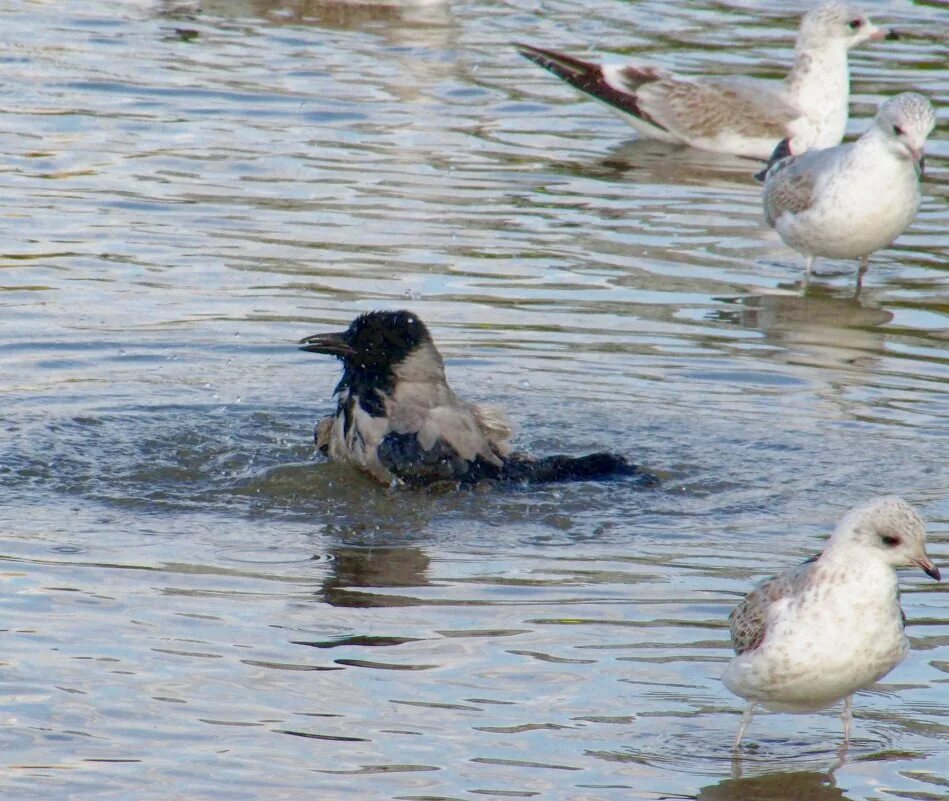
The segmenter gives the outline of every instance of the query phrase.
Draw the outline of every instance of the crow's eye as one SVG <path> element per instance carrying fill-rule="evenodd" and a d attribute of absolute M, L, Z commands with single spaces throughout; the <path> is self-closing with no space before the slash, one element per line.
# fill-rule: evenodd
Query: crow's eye
<path fill-rule="evenodd" d="M 897 537 L 889 536 L 883 536 L 881 539 L 884 544 L 889 547 L 894 547 L 900 544 L 901 540 Z"/>
<path fill-rule="evenodd" d="M 863 23 L 863 20 L 859 18 L 856 18 L 847 23 L 849 28 L 855 31 L 862 27 Z"/>
<path fill-rule="evenodd" d="M 896 136 L 902 136 L 905 132 L 905 131 L 901 126 L 895 125 L 893 127 L 893 131 Z"/>

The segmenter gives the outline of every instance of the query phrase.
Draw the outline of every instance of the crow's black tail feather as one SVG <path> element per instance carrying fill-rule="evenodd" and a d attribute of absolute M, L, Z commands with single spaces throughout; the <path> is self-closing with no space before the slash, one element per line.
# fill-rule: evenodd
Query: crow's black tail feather
<path fill-rule="evenodd" d="M 556 455 L 538 458 L 534 458 L 521 454 L 513 454 L 506 459 L 501 471 L 500 480 L 505 481 L 537 483 L 589 480 L 599 480 L 624 477 L 633 477 L 642 486 L 656 486 L 660 480 L 651 473 L 645 472 L 638 466 L 631 463 L 622 455 L 606 452 L 598 452 L 580 457 L 573 457 L 565 455 Z"/>
<path fill-rule="evenodd" d="M 469 486 L 484 481 L 494 481 L 516 483 L 540 483 L 631 478 L 640 486 L 656 486 L 659 478 L 631 463 L 622 455 L 606 452 L 599 452 L 580 457 L 557 455 L 535 458 L 523 453 L 515 453 L 503 459 L 503 463 L 488 461 L 479 455 L 472 459 L 463 459 L 445 440 L 438 440 L 429 448 L 423 449 L 416 434 L 400 434 L 391 431 L 379 445 L 377 453 L 380 463 L 406 484 L 416 487 L 424 487 L 447 481 Z"/>

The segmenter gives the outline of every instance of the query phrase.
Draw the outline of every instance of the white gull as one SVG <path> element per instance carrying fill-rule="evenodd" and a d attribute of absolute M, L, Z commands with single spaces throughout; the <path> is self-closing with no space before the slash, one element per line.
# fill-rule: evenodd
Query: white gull
<path fill-rule="evenodd" d="M 923 172 L 923 146 L 935 123 L 935 113 L 928 99 L 918 93 L 906 92 L 889 99 L 881 105 L 871 126 L 856 142 L 782 158 L 781 154 L 795 151 L 787 142 L 780 143 L 765 176 L 764 207 L 766 222 L 778 232 L 784 242 L 805 256 L 808 278 L 815 256 L 861 259 L 858 284 L 866 270 L 870 254 L 891 244 L 913 222 L 921 201 L 919 182 Z"/>
<path fill-rule="evenodd" d="M 519 52 L 581 91 L 615 108 L 645 138 L 688 145 L 704 150 L 767 159 L 780 139 L 801 137 L 795 150 L 801 153 L 804 140 L 812 147 L 831 147 L 841 142 L 848 118 L 849 81 L 848 50 L 862 42 L 897 36 L 873 25 L 865 13 L 857 7 L 837 1 L 820 5 L 803 14 L 791 69 L 783 82 L 745 77 L 682 76 L 653 66 L 635 64 L 599 66 L 555 51 L 518 43 Z"/>
<path fill-rule="evenodd" d="M 918 566 L 938 582 L 941 575 L 925 551 L 925 525 L 915 510 L 901 499 L 889 495 L 850 510 L 840 522 L 821 555 L 760 583 L 730 615 L 731 637 L 736 654 L 721 677 L 728 689 L 748 702 L 734 746 L 739 745 L 757 703 L 770 710 L 801 713 L 823 709 L 843 699 L 844 746 L 849 741 L 853 692 L 874 684 L 904 659 L 908 651 L 895 567 Z"/>

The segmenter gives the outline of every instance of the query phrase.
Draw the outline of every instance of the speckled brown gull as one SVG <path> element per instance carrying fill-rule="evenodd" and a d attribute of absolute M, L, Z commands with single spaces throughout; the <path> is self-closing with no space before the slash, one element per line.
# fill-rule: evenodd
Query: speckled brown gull
<path fill-rule="evenodd" d="M 867 268 L 869 256 L 875 251 L 892 243 L 913 222 L 921 201 L 919 181 L 923 171 L 923 147 L 935 124 L 935 113 L 929 99 L 908 91 L 883 102 L 870 128 L 854 143 L 776 160 L 765 174 L 764 212 L 766 220 L 779 234 L 784 242 L 805 256 L 807 277 L 816 256 L 861 260 L 858 282 Z"/>
<path fill-rule="evenodd" d="M 583 92 L 603 102 L 619 112 L 645 138 L 688 145 L 704 150 L 767 159 L 780 139 L 792 138 L 797 153 L 806 147 L 829 147 L 841 143 L 848 116 L 849 84 L 848 49 L 867 41 L 896 36 L 874 26 L 860 8 L 836 1 L 812 8 L 802 18 L 791 69 L 783 82 L 742 77 L 683 76 L 656 67 L 634 64 L 601 66 L 551 50 L 524 44 L 517 45 L 520 53 Z"/>
<path fill-rule="evenodd" d="M 849 511 L 840 522 L 822 554 L 760 583 L 730 615 L 731 638 L 736 654 L 721 677 L 729 690 L 748 701 L 735 743 L 737 749 L 757 703 L 774 711 L 802 713 L 823 709 L 843 699 L 844 747 L 849 742 L 853 693 L 878 681 L 903 660 L 909 650 L 895 571 L 897 567 L 916 566 L 938 581 L 941 575 L 925 551 L 926 527 L 916 511 L 900 497 L 881 497 Z"/>

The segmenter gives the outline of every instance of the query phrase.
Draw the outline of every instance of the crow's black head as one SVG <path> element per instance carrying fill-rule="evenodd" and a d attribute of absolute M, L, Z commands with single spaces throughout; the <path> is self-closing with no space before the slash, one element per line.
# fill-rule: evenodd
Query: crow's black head
<path fill-rule="evenodd" d="M 398 311 L 374 311 L 358 316 L 344 332 L 314 335 L 300 340 L 301 350 L 334 355 L 342 360 L 347 371 L 362 373 L 387 374 L 421 344 L 432 342 L 431 337 L 424 323 L 412 312 L 402 310 Z"/>

